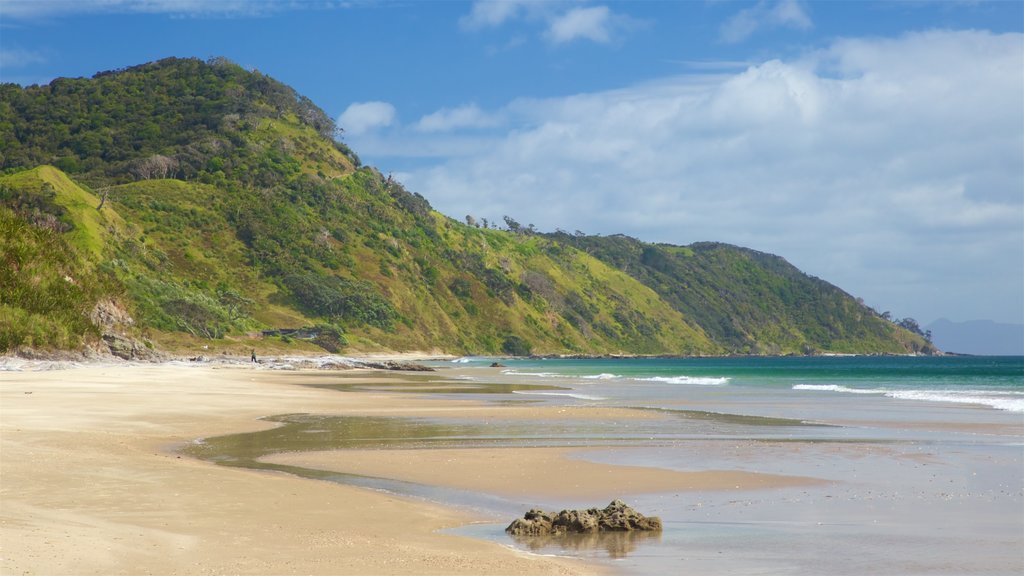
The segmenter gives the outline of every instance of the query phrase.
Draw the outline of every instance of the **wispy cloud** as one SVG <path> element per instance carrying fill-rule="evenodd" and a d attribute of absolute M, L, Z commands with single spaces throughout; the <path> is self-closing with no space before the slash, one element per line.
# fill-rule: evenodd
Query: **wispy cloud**
<path fill-rule="evenodd" d="M 765 0 L 761 0 L 753 7 L 742 10 L 724 23 L 720 31 L 721 39 L 728 43 L 736 43 L 744 41 L 760 29 L 769 29 L 782 27 L 806 30 L 813 27 L 813 23 L 798 0 L 779 0 L 772 2 Z"/>
<path fill-rule="evenodd" d="M 555 18 L 550 22 L 546 35 L 549 40 L 557 44 L 568 42 L 581 38 L 600 43 L 608 43 L 611 37 L 610 21 L 611 11 L 607 6 L 595 6 L 575 8 Z"/>
<path fill-rule="evenodd" d="M 546 9 L 543 3 L 527 0 L 487 0 L 474 2 L 470 13 L 460 18 L 459 23 L 462 28 L 469 30 L 479 30 L 485 28 L 500 26 L 508 21 L 516 19 L 529 12 L 536 14 L 539 9 Z"/>
<path fill-rule="evenodd" d="M 500 119 L 497 115 L 487 114 L 475 104 L 470 104 L 451 109 L 446 108 L 422 117 L 415 125 L 416 129 L 423 132 L 443 132 L 464 129 L 491 128 L 500 125 Z"/>
<path fill-rule="evenodd" d="M 262 16 L 284 10 L 341 7 L 349 4 L 341 0 L 320 0 L 316 2 L 305 2 L 294 0 L 3 0 L 0 4 L 0 16 L 16 19 L 29 19 L 70 16 L 93 13 L 134 13 L 165 14 L 175 16 Z"/>
<path fill-rule="evenodd" d="M 42 53 L 36 51 L 11 48 L 0 48 L 0 69 L 8 69 L 46 63 L 47 59 Z"/>
<path fill-rule="evenodd" d="M 626 15 L 613 12 L 607 5 L 580 6 L 578 2 L 546 2 L 526 0 L 511 0 L 505 1 L 479 0 L 473 4 L 469 14 L 462 17 L 459 22 L 463 30 L 472 31 L 499 27 L 515 21 L 525 21 L 539 25 L 543 28 L 541 36 L 553 44 L 563 44 L 579 40 L 587 40 L 598 43 L 609 43 L 643 23 Z"/>

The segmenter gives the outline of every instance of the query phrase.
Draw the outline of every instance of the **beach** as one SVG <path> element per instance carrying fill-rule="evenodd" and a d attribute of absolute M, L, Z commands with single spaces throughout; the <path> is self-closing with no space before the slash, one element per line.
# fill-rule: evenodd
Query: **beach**
<path fill-rule="evenodd" d="M 609 392 L 623 388 L 606 375 L 551 385 L 506 370 L 455 367 L 421 375 L 375 370 L 271 370 L 266 366 L 182 362 L 156 365 L 87 365 L 67 369 L 0 372 L 0 571 L 7 574 L 643 574 L 674 568 L 682 573 L 769 573 L 1012 574 L 1024 567 L 1020 441 L 1024 428 L 1019 416 L 989 409 L 926 404 L 853 394 L 848 409 L 820 403 L 812 390 L 780 403 L 748 390 L 737 396 L 721 377 L 691 386 L 667 409 L 642 408 L 640 399 L 608 400 Z M 533 505 L 551 509 L 603 506 L 614 498 L 625 498 L 641 512 L 665 517 L 666 533 L 648 540 L 512 541 L 501 528 Z M 815 412 L 819 421 L 785 418 Z"/>
<path fill-rule="evenodd" d="M 177 447 L 200 437 L 269 427 L 257 418 L 283 412 L 370 413 L 408 414 L 417 412 L 473 409 L 465 402 L 438 403 L 387 398 L 379 394 L 345 394 L 282 383 L 278 374 L 249 369 L 178 366 L 108 366 L 40 372 L 0 373 L 0 478 L 0 536 L 3 574 L 471 574 L 490 573 L 591 574 L 596 570 L 577 561 L 530 556 L 493 543 L 437 533 L 441 529 L 474 521 L 473 515 L 389 494 L 284 475 L 226 468 L 176 454 Z"/>

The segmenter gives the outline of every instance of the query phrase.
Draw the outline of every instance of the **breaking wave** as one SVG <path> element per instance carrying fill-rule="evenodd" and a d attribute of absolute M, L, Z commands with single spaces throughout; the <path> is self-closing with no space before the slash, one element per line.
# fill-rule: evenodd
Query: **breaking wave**
<path fill-rule="evenodd" d="M 671 384 L 697 385 L 712 386 L 726 385 L 730 381 L 730 377 L 703 377 L 681 376 L 674 376 L 670 377 L 657 377 L 641 378 L 640 380 L 644 381 L 661 382 Z"/>
<path fill-rule="evenodd" d="M 896 399 L 982 405 L 996 409 L 1018 413 L 1024 413 L 1024 393 L 1013 391 L 1001 391 L 997 392 L 982 390 L 931 390 L 927 389 L 917 390 L 865 389 L 860 389 L 837 385 L 823 385 L 800 384 L 792 386 L 793 390 L 803 390 L 882 395 Z"/>

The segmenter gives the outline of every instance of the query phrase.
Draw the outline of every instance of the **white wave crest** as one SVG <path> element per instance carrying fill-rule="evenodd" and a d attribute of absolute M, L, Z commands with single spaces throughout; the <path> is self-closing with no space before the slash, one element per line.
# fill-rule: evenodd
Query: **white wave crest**
<path fill-rule="evenodd" d="M 712 386 L 726 385 L 730 381 L 730 377 L 703 377 L 681 376 L 674 376 L 672 377 L 653 377 L 639 379 L 643 381 L 661 382 L 671 384 L 701 385 Z"/>
<path fill-rule="evenodd" d="M 876 389 L 860 389 L 837 385 L 825 385 L 803 384 L 799 384 L 792 387 L 793 390 L 829 391 L 836 392 L 840 392 L 856 394 L 883 394 L 887 391 Z"/>
<path fill-rule="evenodd" d="M 837 385 L 822 385 L 800 384 L 791 388 L 795 390 L 825 391 L 858 394 L 877 394 L 896 399 L 982 405 L 996 409 L 1018 413 L 1024 413 L 1024 394 L 1012 392 L 992 392 L 980 390 L 897 390 L 875 389 L 860 389 Z"/>
<path fill-rule="evenodd" d="M 963 391 L 935 391 L 923 390 L 921 391 L 897 391 L 887 392 L 885 396 L 900 399 L 955 403 L 977 404 L 991 407 L 996 409 L 1019 413 L 1024 413 L 1024 398 L 1017 398 L 1000 395 L 987 394 L 982 391 L 967 390 Z"/>
<path fill-rule="evenodd" d="M 522 372 L 512 369 L 504 370 L 500 373 L 506 375 L 546 378 L 564 378 L 568 376 L 556 373 L 544 372 Z"/>
<path fill-rule="evenodd" d="M 620 376 L 615 374 L 606 373 L 602 373 L 597 375 L 582 376 L 580 377 L 584 379 L 605 380 L 620 378 Z"/>

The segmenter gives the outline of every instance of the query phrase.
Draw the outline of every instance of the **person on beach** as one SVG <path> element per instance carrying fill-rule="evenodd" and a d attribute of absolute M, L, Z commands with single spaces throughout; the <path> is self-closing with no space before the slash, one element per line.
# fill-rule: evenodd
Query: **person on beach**
<path fill-rule="evenodd" d="M 256 356 L 255 351 L 256 350 L 252 349 L 251 356 L 251 362 L 253 363 L 257 363 L 257 359 Z"/>

